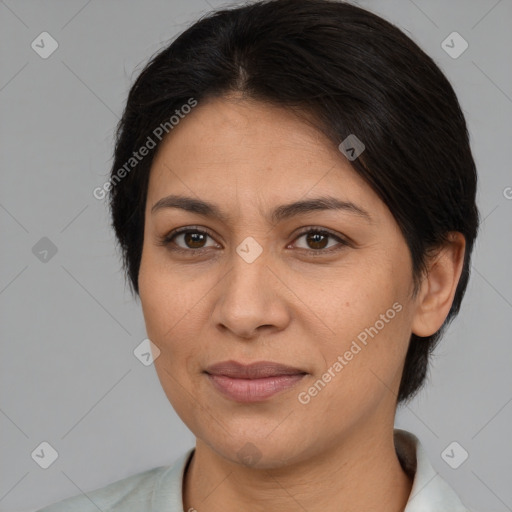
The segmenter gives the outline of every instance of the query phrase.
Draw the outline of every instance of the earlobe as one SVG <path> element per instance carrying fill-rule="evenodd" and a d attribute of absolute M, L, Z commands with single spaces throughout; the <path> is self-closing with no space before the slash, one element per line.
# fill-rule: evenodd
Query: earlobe
<path fill-rule="evenodd" d="M 430 259 L 427 273 L 423 279 L 417 299 L 417 304 L 412 323 L 412 332 L 418 336 L 425 337 L 432 335 L 440 329 L 450 310 L 463 267 L 465 248 L 465 238 L 460 232 L 449 232 L 448 240 Z"/>

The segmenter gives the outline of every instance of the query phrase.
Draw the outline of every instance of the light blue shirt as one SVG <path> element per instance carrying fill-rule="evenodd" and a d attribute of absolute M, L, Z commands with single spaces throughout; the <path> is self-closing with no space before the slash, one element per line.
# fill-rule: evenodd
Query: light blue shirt
<path fill-rule="evenodd" d="M 162 466 L 133 475 L 91 492 L 66 499 L 37 511 L 42 512 L 108 512 L 184 512 L 182 497 L 182 486 L 185 469 L 195 449 L 191 448 L 170 466 Z M 432 467 L 425 451 L 417 437 L 405 430 L 395 429 L 394 434 L 397 454 L 405 470 L 414 476 L 412 489 L 404 512 L 470 512 L 462 503 L 452 488 Z"/>

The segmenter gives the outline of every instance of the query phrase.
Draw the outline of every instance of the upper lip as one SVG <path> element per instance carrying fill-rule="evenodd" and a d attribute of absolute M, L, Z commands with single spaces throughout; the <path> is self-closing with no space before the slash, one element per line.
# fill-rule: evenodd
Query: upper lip
<path fill-rule="evenodd" d="M 214 375 L 221 375 L 236 378 L 255 379 L 276 376 L 286 375 L 307 374 L 304 370 L 269 361 L 260 361 L 245 365 L 236 361 L 231 360 L 214 364 L 206 368 L 206 373 Z"/>

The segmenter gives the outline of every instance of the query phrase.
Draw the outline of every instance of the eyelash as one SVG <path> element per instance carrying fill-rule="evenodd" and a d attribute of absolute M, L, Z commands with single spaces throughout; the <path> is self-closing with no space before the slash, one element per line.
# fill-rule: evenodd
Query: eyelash
<path fill-rule="evenodd" d="M 158 240 L 158 245 L 163 246 L 169 246 L 171 250 L 179 253 L 186 254 L 190 256 L 200 255 L 212 247 L 205 247 L 197 249 L 186 248 L 186 249 L 178 246 L 170 247 L 174 238 L 183 233 L 197 233 L 208 236 L 213 239 L 212 235 L 206 231 L 201 229 L 190 227 L 184 227 L 172 231 Z M 294 241 L 307 234 L 319 234 L 333 238 L 342 246 L 336 246 L 326 249 L 306 249 L 300 248 L 301 251 L 305 251 L 314 256 L 320 256 L 333 253 L 351 245 L 348 241 L 324 228 L 314 227 L 309 227 L 297 235 Z"/>

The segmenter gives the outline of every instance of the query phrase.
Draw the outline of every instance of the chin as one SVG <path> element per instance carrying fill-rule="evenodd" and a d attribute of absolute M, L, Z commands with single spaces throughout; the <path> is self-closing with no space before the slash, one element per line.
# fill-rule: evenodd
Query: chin
<path fill-rule="evenodd" d="M 304 447 L 304 443 L 290 435 L 283 433 L 279 436 L 274 434 L 270 438 L 267 433 L 263 436 L 259 435 L 251 435 L 249 431 L 242 435 L 235 435 L 219 440 L 203 439 L 202 442 L 208 445 L 216 454 L 233 463 L 256 469 L 273 469 L 278 468 L 299 462 L 306 458 L 306 450 L 298 450 L 299 445 Z"/>

